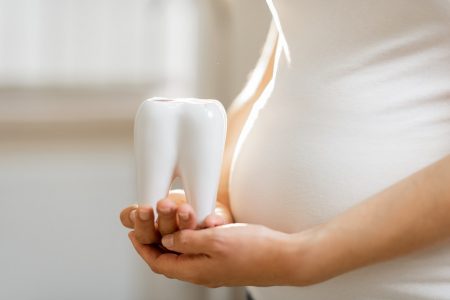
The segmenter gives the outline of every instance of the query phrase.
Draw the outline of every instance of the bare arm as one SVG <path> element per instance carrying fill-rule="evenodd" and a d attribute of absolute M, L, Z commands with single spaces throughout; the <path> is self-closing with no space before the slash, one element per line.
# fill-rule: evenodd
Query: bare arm
<path fill-rule="evenodd" d="M 368 199 L 327 223 L 307 231 L 293 235 L 292 241 L 294 249 L 309 249 L 296 257 L 301 260 L 301 264 L 311 265 L 307 279 L 304 274 L 297 274 L 295 284 L 319 282 L 357 268 L 397 257 L 446 239 L 450 238 L 450 154 L 439 161 L 427 167 Z M 308 261 L 313 262 L 314 268 Z"/>
<path fill-rule="evenodd" d="M 288 234 L 272 230 L 261 225 L 233 224 L 201 230 L 184 230 L 165 236 L 161 242 L 169 249 L 183 254 L 177 255 L 163 253 L 156 248 L 138 243 L 133 232 L 130 237 L 137 251 L 155 272 L 171 277 L 211 287 L 249 285 L 257 286 L 280 285 L 303 286 L 321 282 L 346 272 L 379 262 L 398 257 L 450 238 L 450 155 L 445 158 L 414 174 L 352 208 L 328 222 L 300 233 Z"/>

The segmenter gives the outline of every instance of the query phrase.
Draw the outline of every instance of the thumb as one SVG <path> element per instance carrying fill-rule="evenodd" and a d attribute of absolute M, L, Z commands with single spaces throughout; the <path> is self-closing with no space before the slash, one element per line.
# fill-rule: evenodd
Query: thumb
<path fill-rule="evenodd" d="M 162 238 L 162 242 L 163 246 L 169 250 L 185 254 L 208 254 L 210 249 L 209 250 L 210 241 L 212 238 L 212 231 L 209 229 L 205 229 L 201 230 L 181 230 L 174 233 L 166 235 Z"/>

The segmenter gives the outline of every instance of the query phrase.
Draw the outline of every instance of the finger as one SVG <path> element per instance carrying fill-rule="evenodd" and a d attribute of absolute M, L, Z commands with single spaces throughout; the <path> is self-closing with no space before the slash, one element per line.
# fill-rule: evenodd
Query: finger
<path fill-rule="evenodd" d="M 184 204 L 180 205 L 177 210 L 178 227 L 180 230 L 189 229 L 195 229 L 197 226 L 195 213 L 192 207 L 188 204 L 184 203 Z"/>
<path fill-rule="evenodd" d="M 134 227 L 134 220 L 132 220 L 131 216 L 131 212 L 136 210 L 138 206 L 136 205 L 132 205 L 122 210 L 120 214 L 120 219 L 122 223 L 125 227 L 133 229 Z M 136 213 L 132 214 L 135 215 L 135 214 Z"/>
<path fill-rule="evenodd" d="M 128 234 L 128 235 L 135 249 L 138 253 L 150 267 L 155 273 L 159 273 L 159 271 L 157 267 L 156 266 L 156 261 L 159 256 L 163 253 L 161 249 L 157 246 L 151 245 L 145 245 L 140 243 L 136 236 L 136 233 L 133 231 Z"/>
<path fill-rule="evenodd" d="M 141 206 L 136 210 L 135 223 L 135 227 L 134 225 L 136 239 L 142 244 L 149 244 L 158 243 L 160 239 L 160 236 L 157 230 L 155 229 L 154 214 L 152 207 L 146 206 Z"/>
<path fill-rule="evenodd" d="M 181 280 L 194 282 L 198 278 L 200 277 L 198 273 L 203 269 L 206 257 L 203 255 L 175 255 L 177 254 L 163 252 L 161 249 L 154 245 L 143 245 L 136 239 L 135 232 L 130 232 L 129 237 L 134 247 L 138 253 L 155 273 L 161 274 L 171 278 L 176 278 Z"/>
<path fill-rule="evenodd" d="M 149 266 L 155 273 L 162 274 L 167 276 L 174 277 L 175 272 L 177 268 L 176 262 L 177 258 L 177 254 L 168 253 L 164 252 L 161 248 L 156 245 L 144 245 L 139 242 L 136 237 L 135 232 L 131 231 L 128 235 L 135 249 L 138 253 Z"/>
<path fill-rule="evenodd" d="M 163 235 L 169 234 L 174 232 L 178 229 L 176 217 L 177 205 L 172 199 L 168 198 L 161 200 L 157 203 L 158 221 L 158 226 L 159 232 Z"/>
<path fill-rule="evenodd" d="M 162 238 L 162 242 L 163 246 L 172 251 L 185 254 L 204 254 L 209 255 L 212 248 L 216 246 L 214 241 L 215 241 L 212 231 L 212 229 L 205 229 L 201 230 L 186 230 L 178 231 L 173 234 L 166 235 Z"/>
<path fill-rule="evenodd" d="M 224 225 L 225 223 L 224 217 L 216 214 L 214 214 L 207 216 L 207 217 L 204 221 L 200 226 L 202 228 L 209 228 Z"/>

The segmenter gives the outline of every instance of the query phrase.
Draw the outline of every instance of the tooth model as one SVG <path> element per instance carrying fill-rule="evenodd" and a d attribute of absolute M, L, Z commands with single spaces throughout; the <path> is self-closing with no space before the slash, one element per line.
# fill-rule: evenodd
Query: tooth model
<path fill-rule="evenodd" d="M 155 208 L 157 202 L 167 196 L 172 182 L 176 177 L 180 177 L 184 188 L 187 200 L 193 207 L 196 213 L 199 224 L 214 210 L 219 180 L 226 133 L 226 113 L 221 103 L 216 100 L 152 98 L 143 102 L 139 108 L 135 119 L 134 138 L 137 167 L 138 204 L 148 204 Z"/>

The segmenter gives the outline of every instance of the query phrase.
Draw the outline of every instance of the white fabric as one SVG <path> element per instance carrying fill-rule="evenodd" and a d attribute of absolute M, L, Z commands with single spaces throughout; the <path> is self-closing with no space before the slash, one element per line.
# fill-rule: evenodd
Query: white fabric
<path fill-rule="evenodd" d="M 273 4 L 289 49 L 291 62 L 287 64 L 286 58 L 278 53 L 276 77 L 272 93 L 255 104 L 235 154 L 231 177 L 230 190 L 232 210 L 238 222 L 258 223 L 287 232 L 296 232 L 328 220 L 363 200 L 450 153 L 450 1 L 392 0 L 305 1 L 297 0 L 275 0 Z M 274 299 L 364 299 L 450 299 L 450 241 L 398 259 L 357 270 L 311 287 L 285 287 L 251 288 L 255 300 Z"/>

